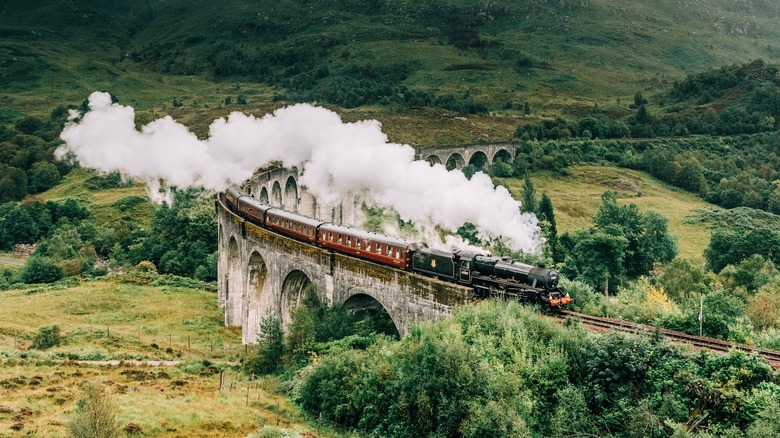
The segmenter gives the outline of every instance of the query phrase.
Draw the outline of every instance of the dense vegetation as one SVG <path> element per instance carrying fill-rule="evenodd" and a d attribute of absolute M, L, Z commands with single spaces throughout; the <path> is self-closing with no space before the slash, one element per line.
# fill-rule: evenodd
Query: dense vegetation
<path fill-rule="evenodd" d="M 60 106 L 52 111 L 50 119 L 46 120 L 35 117 L 23 117 L 11 125 L 0 124 L 0 203 L 21 200 L 29 194 L 36 194 L 47 190 L 56 185 L 64 175 L 71 169 L 67 162 L 55 160 L 53 152 L 60 143 L 59 134 L 67 115 L 67 108 Z"/>
<path fill-rule="evenodd" d="M 780 388 L 769 366 L 738 352 L 718 357 L 675 347 L 659 339 L 650 340 L 613 334 L 606 336 L 587 335 L 579 326 L 564 327 L 514 303 L 494 301 L 462 308 L 449 320 L 416 328 L 399 342 L 381 338 L 354 337 L 313 347 L 309 365 L 288 364 L 286 377 L 291 396 L 314 418 L 374 436 L 454 436 L 475 437 L 596 435 L 601 436 L 739 436 L 746 431 L 750 436 L 769 436 L 779 432 L 772 416 L 779 406 Z"/>
<path fill-rule="evenodd" d="M 145 230 L 141 218 L 136 216 L 139 206 L 150 203 L 147 199 L 136 196 L 122 198 L 108 207 L 118 216 L 108 220 L 98 218 L 74 198 L 44 203 L 33 197 L 21 203 L 9 202 L 0 205 L 0 250 L 9 251 L 17 244 L 39 244 L 18 276 L 7 270 L 0 278 L 0 288 L 16 282 L 31 283 L 50 283 L 65 276 L 80 275 L 104 275 L 108 268 L 119 269 L 146 262 L 161 273 L 181 275 L 209 281 L 216 280 L 217 237 L 213 201 L 195 192 L 176 192 L 172 206 L 164 204 L 154 210 L 150 230 Z M 111 185 L 114 176 L 87 179 L 86 185 L 96 184 L 101 186 L 107 179 Z M 110 260 L 110 265 L 96 263 L 99 259 Z"/>

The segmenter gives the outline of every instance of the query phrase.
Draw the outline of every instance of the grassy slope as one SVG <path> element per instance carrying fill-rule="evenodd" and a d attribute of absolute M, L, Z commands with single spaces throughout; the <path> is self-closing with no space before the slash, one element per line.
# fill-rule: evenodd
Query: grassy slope
<path fill-rule="evenodd" d="M 131 216 L 134 222 L 143 228 L 150 229 L 154 205 L 148 200 L 135 205 L 131 211 L 121 212 L 112 204 L 124 198 L 134 196 L 147 197 L 145 185 L 138 183 L 129 187 L 95 190 L 90 190 L 85 187 L 85 183 L 88 179 L 97 175 L 96 171 L 80 168 L 76 168 L 67 175 L 58 185 L 51 189 L 35 196 L 40 202 L 58 201 L 68 198 L 76 198 L 94 215 L 96 227 L 110 223 L 125 215 Z"/>
<path fill-rule="evenodd" d="M 240 331 L 223 326 L 223 312 L 217 307 L 215 294 L 192 288 L 173 286 L 156 287 L 115 282 L 110 278 L 63 288 L 16 290 L 3 292 L 0 310 L 0 359 L 0 391 L 0 406 L 12 407 L 16 413 L 0 415 L 0 436 L 11 436 L 12 419 L 23 406 L 31 408 L 33 414 L 20 420 L 25 425 L 21 432 L 30 432 L 37 436 L 61 436 L 81 394 L 80 385 L 86 380 L 99 382 L 108 390 L 119 407 L 119 418 L 123 425 L 129 422 L 140 424 L 147 436 L 243 436 L 264 424 L 278 424 L 299 430 L 308 430 L 297 410 L 284 398 L 274 395 L 276 384 L 273 380 L 251 385 L 249 406 L 246 399 L 247 382 L 239 381 L 233 391 L 218 392 L 219 374 L 185 372 L 189 368 L 200 369 L 196 361 L 207 359 L 215 361 L 235 360 L 242 351 Z M 188 362 L 178 367 L 111 367 L 51 362 L 69 354 L 82 358 L 182 359 Z M 27 351 L 32 336 L 40 326 L 59 324 L 66 340 L 63 345 L 44 352 Z M 226 375 L 227 386 L 236 380 L 236 371 L 227 370 Z M 173 353 L 165 352 L 170 343 Z"/>
<path fill-rule="evenodd" d="M 539 172 L 531 176 L 538 194 L 546 191 L 553 201 L 559 233 L 574 231 L 591 226 L 601 200 L 601 195 L 608 190 L 619 192 L 619 202 L 630 202 L 636 204 L 642 211 L 651 208 L 664 214 L 669 220 L 669 232 L 676 236 L 680 252 L 679 256 L 703 264 L 703 251 L 709 242 L 710 232 L 708 228 L 699 224 L 690 224 L 683 222 L 686 217 L 696 215 L 695 210 L 717 208 L 690 194 L 668 185 L 640 172 L 612 167 L 596 166 L 576 166 L 566 175 L 549 172 Z M 521 179 L 501 180 L 510 190 L 515 197 L 519 199 L 523 183 Z"/>

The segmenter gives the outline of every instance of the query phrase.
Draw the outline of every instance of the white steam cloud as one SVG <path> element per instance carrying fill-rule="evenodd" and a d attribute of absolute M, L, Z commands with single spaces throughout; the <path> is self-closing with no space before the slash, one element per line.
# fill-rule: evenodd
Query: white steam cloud
<path fill-rule="evenodd" d="M 542 240 L 535 216 L 520 213 L 519 204 L 504 187 L 494 187 L 488 176 L 478 173 L 469 180 L 459 170 L 447 171 L 443 165 L 430 166 L 426 161 L 414 161 L 414 151 L 410 146 L 390 143 L 377 120 L 343 123 L 337 114 L 327 109 L 301 104 L 283 108 L 261 118 L 236 112 L 211 123 L 209 139 L 200 140 L 184 126 L 167 117 L 156 120 L 136 130 L 133 108 L 112 103 L 108 93 L 95 92 L 89 98 L 90 111 L 82 116 L 75 112 L 60 136 L 66 142 L 56 152 L 59 158 L 73 156 L 84 166 L 106 172 L 118 171 L 126 176 L 147 181 L 153 195 L 162 180 L 167 186 L 200 187 L 221 191 L 231 183 L 240 184 L 251 176 L 253 171 L 273 161 L 280 161 L 286 166 L 303 166 L 302 184 L 323 204 L 332 204 L 357 194 L 369 206 L 395 209 L 403 220 L 413 222 L 419 229 L 431 231 L 435 225 L 454 231 L 468 221 L 474 224 L 481 238 L 500 238 L 510 248 L 528 253 L 539 253 Z"/>

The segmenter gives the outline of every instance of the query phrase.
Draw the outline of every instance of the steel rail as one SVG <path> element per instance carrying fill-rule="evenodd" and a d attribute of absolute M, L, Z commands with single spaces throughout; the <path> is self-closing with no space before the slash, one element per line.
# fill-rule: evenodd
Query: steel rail
<path fill-rule="evenodd" d="M 749 353 L 754 353 L 764 358 L 775 368 L 780 367 L 780 352 L 766 349 L 762 349 L 750 346 L 717 339 L 693 335 L 675 331 L 613 318 L 599 317 L 571 311 L 562 311 L 555 315 L 560 319 L 576 318 L 584 325 L 590 327 L 640 335 L 649 336 L 658 333 L 670 339 L 687 343 L 697 347 L 722 352 L 726 352 L 735 349 Z"/>

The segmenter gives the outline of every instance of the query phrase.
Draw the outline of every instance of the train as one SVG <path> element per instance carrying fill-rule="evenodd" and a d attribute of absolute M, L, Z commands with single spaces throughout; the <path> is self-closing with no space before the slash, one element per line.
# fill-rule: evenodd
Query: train
<path fill-rule="evenodd" d="M 558 272 L 543 265 L 533 266 L 509 258 L 463 251 L 447 252 L 396 238 L 373 233 L 327 222 L 290 212 L 262 203 L 235 185 L 219 193 L 219 201 L 235 214 L 256 225 L 311 245 L 377 263 L 463 285 L 472 287 L 476 298 L 499 297 L 537 305 L 546 313 L 554 313 L 565 309 L 572 300 L 568 293 L 560 289 Z"/>

